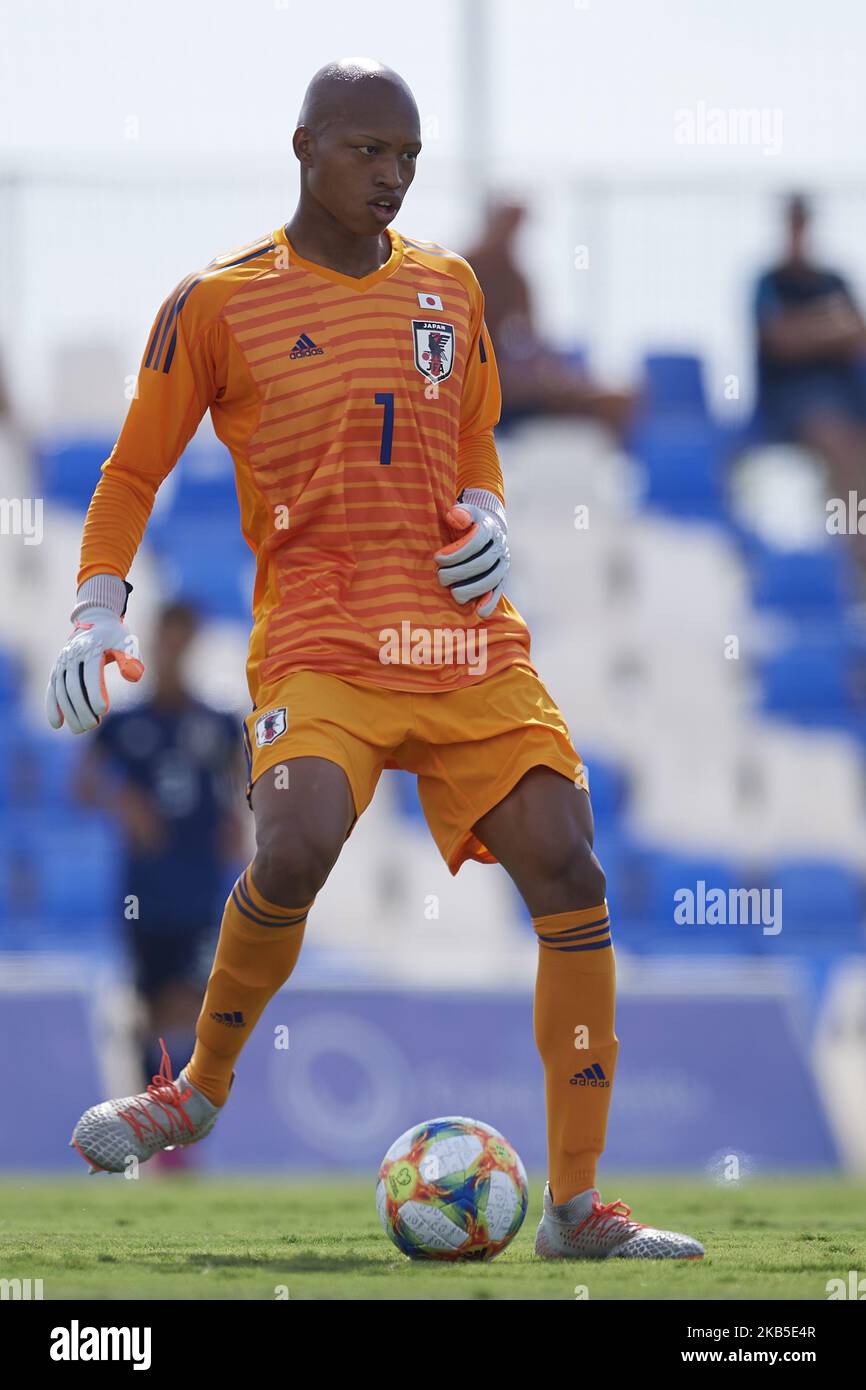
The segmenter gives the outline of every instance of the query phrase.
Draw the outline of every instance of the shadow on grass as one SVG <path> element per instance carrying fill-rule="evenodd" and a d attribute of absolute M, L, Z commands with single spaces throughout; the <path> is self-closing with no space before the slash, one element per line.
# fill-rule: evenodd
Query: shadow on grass
<path fill-rule="evenodd" d="M 157 1274 L 183 1274 L 195 1269 L 199 1271 L 270 1272 L 281 1275 L 315 1273 L 325 1274 L 361 1272 L 369 1276 L 392 1277 L 395 1273 L 419 1277 L 439 1271 L 438 1277 L 445 1279 L 451 1270 L 453 1278 L 458 1271 L 463 1277 L 472 1271 L 509 1270 L 525 1270 L 528 1260 L 501 1262 L 397 1261 L 387 1258 L 375 1263 L 367 1256 L 318 1254 L 309 1252 L 287 1254 L 284 1258 L 260 1258 L 253 1255 L 217 1255 L 207 1252 L 192 1252 L 179 1259 L 176 1252 L 166 1252 L 166 1258 L 161 1258 L 159 1252 L 149 1252 L 148 1269 Z"/>
<path fill-rule="evenodd" d="M 292 1273 L 310 1273 L 363 1272 L 367 1274 L 391 1273 L 393 1267 L 384 1263 L 381 1267 L 371 1264 L 370 1258 L 292 1253 L 283 1258 L 262 1258 L 251 1255 L 218 1255 L 208 1252 L 191 1253 L 179 1259 L 176 1252 L 166 1252 L 168 1258 L 162 1259 L 157 1256 L 157 1262 L 148 1261 L 148 1269 L 157 1274 L 187 1274 L 192 1271 L 270 1272 L 283 1277 Z"/>

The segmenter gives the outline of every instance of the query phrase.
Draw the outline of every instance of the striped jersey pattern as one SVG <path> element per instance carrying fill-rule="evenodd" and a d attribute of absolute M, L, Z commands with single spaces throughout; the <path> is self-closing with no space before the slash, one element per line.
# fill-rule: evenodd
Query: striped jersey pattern
<path fill-rule="evenodd" d="M 502 402 L 494 350 L 484 322 L 484 296 L 468 261 L 435 243 L 417 242 L 387 227 L 391 256 L 377 271 L 356 279 L 299 257 L 282 228 L 184 278 L 159 309 L 145 348 L 135 397 L 87 513 L 78 582 L 97 572 L 127 573 L 143 534 L 157 488 L 176 462 L 207 409 L 234 462 L 243 534 L 257 557 L 247 677 L 252 698 L 296 669 L 314 669 L 395 689 L 425 691 L 457 688 L 518 663 L 529 667 L 529 636 L 522 618 L 504 598 L 484 624 L 440 586 L 433 551 L 455 539 L 443 517 L 455 502 L 460 452 L 492 444 Z M 477 654 L 480 628 L 484 628 L 484 665 L 459 660 L 464 640 Z M 425 644 L 423 634 L 454 634 Z"/>

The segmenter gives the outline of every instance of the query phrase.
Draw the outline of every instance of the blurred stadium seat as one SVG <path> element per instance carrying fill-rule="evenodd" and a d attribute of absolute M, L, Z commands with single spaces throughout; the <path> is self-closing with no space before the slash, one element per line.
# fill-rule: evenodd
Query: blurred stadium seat
<path fill-rule="evenodd" d="M 235 515 L 182 514 L 154 532 L 154 547 L 162 565 L 163 582 L 169 595 L 182 594 L 186 600 L 195 603 L 206 617 L 251 622 L 253 581 L 255 564 L 252 552 L 241 534 L 235 502 Z"/>
<path fill-rule="evenodd" d="M 742 884 L 742 870 L 733 862 L 717 858 L 657 852 L 646 861 L 647 902 L 645 950 L 657 953 L 679 952 L 717 954 L 753 953 L 760 949 L 756 938 L 760 931 L 759 927 L 743 923 L 726 921 L 731 892 Z M 709 895 L 715 889 L 724 895 L 725 907 L 718 922 L 697 919 L 700 914 L 699 899 L 702 892 Z M 684 903 L 693 901 L 695 921 L 678 921 L 674 912 L 685 913 Z M 683 898 L 685 893 L 693 895 L 692 899 Z"/>
<path fill-rule="evenodd" d="M 82 749 L 71 737 L 52 738 L 50 733 L 39 737 L 29 728 L 10 721 L 0 733 L 0 808 L 46 808 L 72 805 L 72 777 Z"/>
<path fill-rule="evenodd" d="M 23 810 L 17 806 L 0 810 L 0 911 L 5 924 L 23 918 L 35 924 L 30 943 L 35 949 L 49 941 L 53 948 L 56 944 L 56 928 L 61 925 L 65 947 L 88 947 L 104 936 L 122 913 L 119 878 L 120 857 L 117 830 L 106 817 L 79 809 L 74 818 L 47 809 Z"/>
<path fill-rule="evenodd" d="M 232 458 L 221 444 L 208 447 L 191 447 L 185 453 L 177 468 L 177 482 L 165 521 L 172 524 L 181 519 L 208 517 L 218 521 L 231 521 L 236 530 L 238 525 L 238 501 Z"/>
<path fill-rule="evenodd" d="M 405 821 L 426 823 L 417 788 L 417 779 L 413 774 L 401 769 L 388 769 L 386 775 L 393 790 L 394 804 L 398 815 Z"/>
<path fill-rule="evenodd" d="M 779 863 L 766 870 L 765 882 L 780 891 L 785 949 L 805 952 L 864 951 L 866 947 L 866 880 L 862 874 L 836 861 L 812 858 L 800 858 Z"/>
<path fill-rule="evenodd" d="M 680 517 L 720 521 L 724 514 L 723 477 L 724 457 L 722 435 L 713 423 L 699 415 L 654 416 L 637 425 L 632 433 L 631 448 L 646 470 L 645 504 Z"/>
<path fill-rule="evenodd" d="M 846 715 L 855 709 L 856 675 L 858 656 L 843 633 L 832 629 L 819 635 L 808 631 L 796 634 L 789 644 L 764 660 L 761 670 L 764 709 L 769 713 L 808 724 L 827 725 L 845 722 Z"/>
<path fill-rule="evenodd" d="M 41 491 L 45 498 L 58 504 L 85 511 L 99 479 L 101 466 L 110 455 L 115 440 L 104 438 L 60 438 L 44 440 L 37 445 L 36 463 Z"/>
<path fill-rule="evenodd" d="M 617 816 L 624 810 L 628 794 L 628 774 L 623 766 L 581 748 L 581 756 L 586 766 L 594 815 L 597 820 L 603 821 Z"/>
<path fill-rule="evenodd" d="M 22 678 L 21 663 L 17 655 L 5 648 L 0 648 L 0 707 L 13 707 L 19 699 Z"/>
<path fill-rule="evenodd" d="M 855 590 L 850 558 L 843 548 L 828 546 L 810 551 L 785 551 L 759 547 L 754 551 L 753 570 L 753 588 L 754 602 L 758 607 L 778 610 L 793 616 L 830 618 L 840 613 L 853 598 Z"/>
<path fill-rule="evenodd" d="M 706 419 L 708 414 L 703 377 L 703 365 L 698 355 L 655 352 L 648 352 L 643 356 L 644 407 L 651 416 L 692 415 Z"/>

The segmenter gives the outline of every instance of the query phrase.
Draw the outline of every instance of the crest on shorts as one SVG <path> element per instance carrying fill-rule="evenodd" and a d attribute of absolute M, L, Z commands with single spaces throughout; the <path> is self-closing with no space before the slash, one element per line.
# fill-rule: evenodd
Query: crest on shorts
<path fill-rule="evenodd" d="M 422 375 L 437 382 L 446 379 L 452 373 L 455 345 L 455 330 L 453 325 L 439 320 L 427 320 L 413 319 L 412 323 L 415 366 Z"/>
<path fill-rule="evenodd" d="M 287 730 L 287 710 L 285 706 L 267 711 L 256 720 L 255 727 L 256 742 L 258 746 L 270 745 Z"/>

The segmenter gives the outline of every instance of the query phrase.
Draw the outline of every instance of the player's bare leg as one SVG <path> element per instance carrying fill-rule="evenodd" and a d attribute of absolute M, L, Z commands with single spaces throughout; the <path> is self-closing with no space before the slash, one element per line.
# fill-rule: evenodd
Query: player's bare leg
<path fill-rule="evenodd" d="M 328 760 L 310 757 L 286 760 L 287 777 L 265 772 L 252 787 L 251 802 L 255 816 L 257 852 L 226 903 L 216 955 L 196 1029 L 196 1045 L 191 1060 L 176 1079 L 172 1079 L 170 1059 L 164 1048 L 161 1069 L 143 1094 L 92 1106 L 78 1121 L 71 1142 L 96 1171 L 124 1172 L 132 1159 L 142 1163 L 161 1150 L 198 1141 L 212 1130 L 233 1081 L 233 1064 L 270 999 L 290 975 L 299 955 L 308 910 L 336 860 L 356 814 L 344 771 Z"/>
<path fill-rule="evenodd" d="M 803 431 L 804 442 L 814 449 L 824 461 L 827 470 L 828 500 L 841 500 L 847 509 L 850 492 L 859 500 L 863 491 L 863 461 L 866 456 L 866 428 L 854 421 L 827 414 L 814 414 L 804 422 Z M 866 537 L 857 530 L 845 537 L 859 570 L 861 582 L 866 581 Z"/>
<path fill-rule="evenodd" d="M 552 768 L 538 766 L 528 771 L 507 796 L 475 824 L 473 831 L 510 874 L 531 912 L 540 945 L 534 1016 L 535 1038 L 544 1064 L 548 1126 L 549 1179 L 544 1194 L 544 1210 L 536 1239 L 536 1253 L 545 1258 L 700 1258 L 704 1248 L 690 1237 L 647 1227 L 630 1220 L 630 1209 L 620 1202 L 602 1203 L 595 1185 L 596 1163 L 603 1149 L 618 1043 L 614 1030 L 615 967 L 602 868 L 593 852 L 594 825 L 588 794 Z"/>
<path fill-rule="evenodd" d="M 503 800 L 477 822 L 472 831 L 494 854 L 512 878 L 533 917 L 588 908 L 604 903 L 606 884 L 603 870 L 593 852 L 594 824 L 589 796 L 554 769 L 539 765 L 529 770 Z"/>
<path fill-rule="evenodd" d="M 282 785 L 284 779 L 275 775 L 277 768 L 262 774 L 252 787 L 251 804 L 255 819 L 256 853 L 251 867 L 254 879 L 261 893 L 272 902 L 288 906 L 307 901 L 318 893 L 334 865 L 355 818 L 355 811 L 348 779 L 342 768 L 335 763 L 319 757 L 298 757 L 285 762 L 287 786 Z"/>

